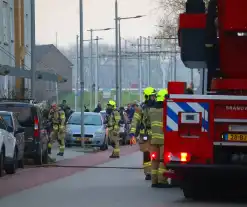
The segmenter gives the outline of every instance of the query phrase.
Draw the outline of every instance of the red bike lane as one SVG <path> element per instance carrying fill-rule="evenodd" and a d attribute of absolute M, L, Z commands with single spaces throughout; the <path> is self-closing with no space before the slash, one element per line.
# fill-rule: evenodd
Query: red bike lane
<path fill-rule="evenodd" d="M 87 169 L 85 168 L 78 168 L 68 167 L 64 168 L 56 167 L 40 167 L 36 168 L 29 168 L 21 170 L 18 170 L 16 174 L 12 175 L 8 175 L 0 178 L 0 198 L 6 196 L 28 189 L 59 179 L 69 176 Z M 79 156 L 71 159 L 67 159 L 57 162 L 57 164 L 68 166 L 94 166 L 102 164 L 112 160 L 109 156 L 112 152 L 110 150 L 102 152 L 98 152 L 94 154 L 88 154 Z M 135 152 L 139 150 L 138 144 L 133 146 L 127 146 L 121 147 L 121 156 L 128 155 Z"/>

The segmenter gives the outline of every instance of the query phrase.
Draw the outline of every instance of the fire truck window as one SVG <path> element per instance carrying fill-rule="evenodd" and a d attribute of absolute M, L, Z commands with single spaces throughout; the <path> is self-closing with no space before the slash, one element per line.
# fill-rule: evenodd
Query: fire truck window
<path fill-rule="evenodd" d="M 194 120 L 194 115 L 186 115 L 186 120 Z"/>

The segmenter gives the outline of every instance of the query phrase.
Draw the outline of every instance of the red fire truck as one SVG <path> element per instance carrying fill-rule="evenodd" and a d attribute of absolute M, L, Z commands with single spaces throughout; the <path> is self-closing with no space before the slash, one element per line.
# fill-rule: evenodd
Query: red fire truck
<path fill-rule="evenodd" d="M 247 0 L 210 0 L 207 8 L 202 0 L 187 0 L 185 13 L 181 14 L 179 20 L 179 42 L 181 49 L 181 58 L 187 68 L 207 68 L 208 72 L 207 79 L 207 94 L 203 95 L 187 95 L 183 94 L 185 85 L 181 83 L 169 83 L 168 90 L 170 95 L 166 100 L 164 108 L 164 129 L 165 133 L 164 156 L 164 162 L 170 172 L 165 175 L 178 180 L 186 198 L 195 198 L 209 192 L 226 192 L 234 187 L 235 189 L 247 186 L 247 66 L 247 20 L 246 16 L 247 6 Z"/>

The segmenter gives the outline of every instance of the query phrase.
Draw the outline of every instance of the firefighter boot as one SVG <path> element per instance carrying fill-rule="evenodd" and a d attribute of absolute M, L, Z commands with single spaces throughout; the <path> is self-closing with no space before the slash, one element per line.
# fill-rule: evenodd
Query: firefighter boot
<path fill-rule="evenodd" d="M 120 158 L 119 154 L 120 150 L 118 149 L 114 149 L 111 156 L 108 157 L 111 158 Z"/>
<path fill-rule="evenodd" d="M 52 147 L 51 143 L 48 143 L 48 154 L 51 155 L 51 151 Z"/>
<path fill-rule="evenodd" d="M 152 186 L 150 187 L 155 188 L 170 188 L 173 186 L 167 183 L 158 183 L 156 184 L 152 184 Z"/>
<path fill-rule="evenodd" d="M 64 152 L 59 152 L 58 151 L 57 156 L 64 156 Z"/>
<path fill-rule="evenodd" d="M 145 180 L 151 180 L 151 176 L 148 172 L 145 176 Z"/>

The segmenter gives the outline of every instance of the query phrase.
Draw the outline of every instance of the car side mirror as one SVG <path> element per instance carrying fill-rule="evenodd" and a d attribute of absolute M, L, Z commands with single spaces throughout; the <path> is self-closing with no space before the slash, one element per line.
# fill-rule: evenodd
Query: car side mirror
<path fill-rule="evenodd" d="M 12 126 L 8 126 L 7 129 L 8 132 L 12 133 L 14 130 Z"/>

